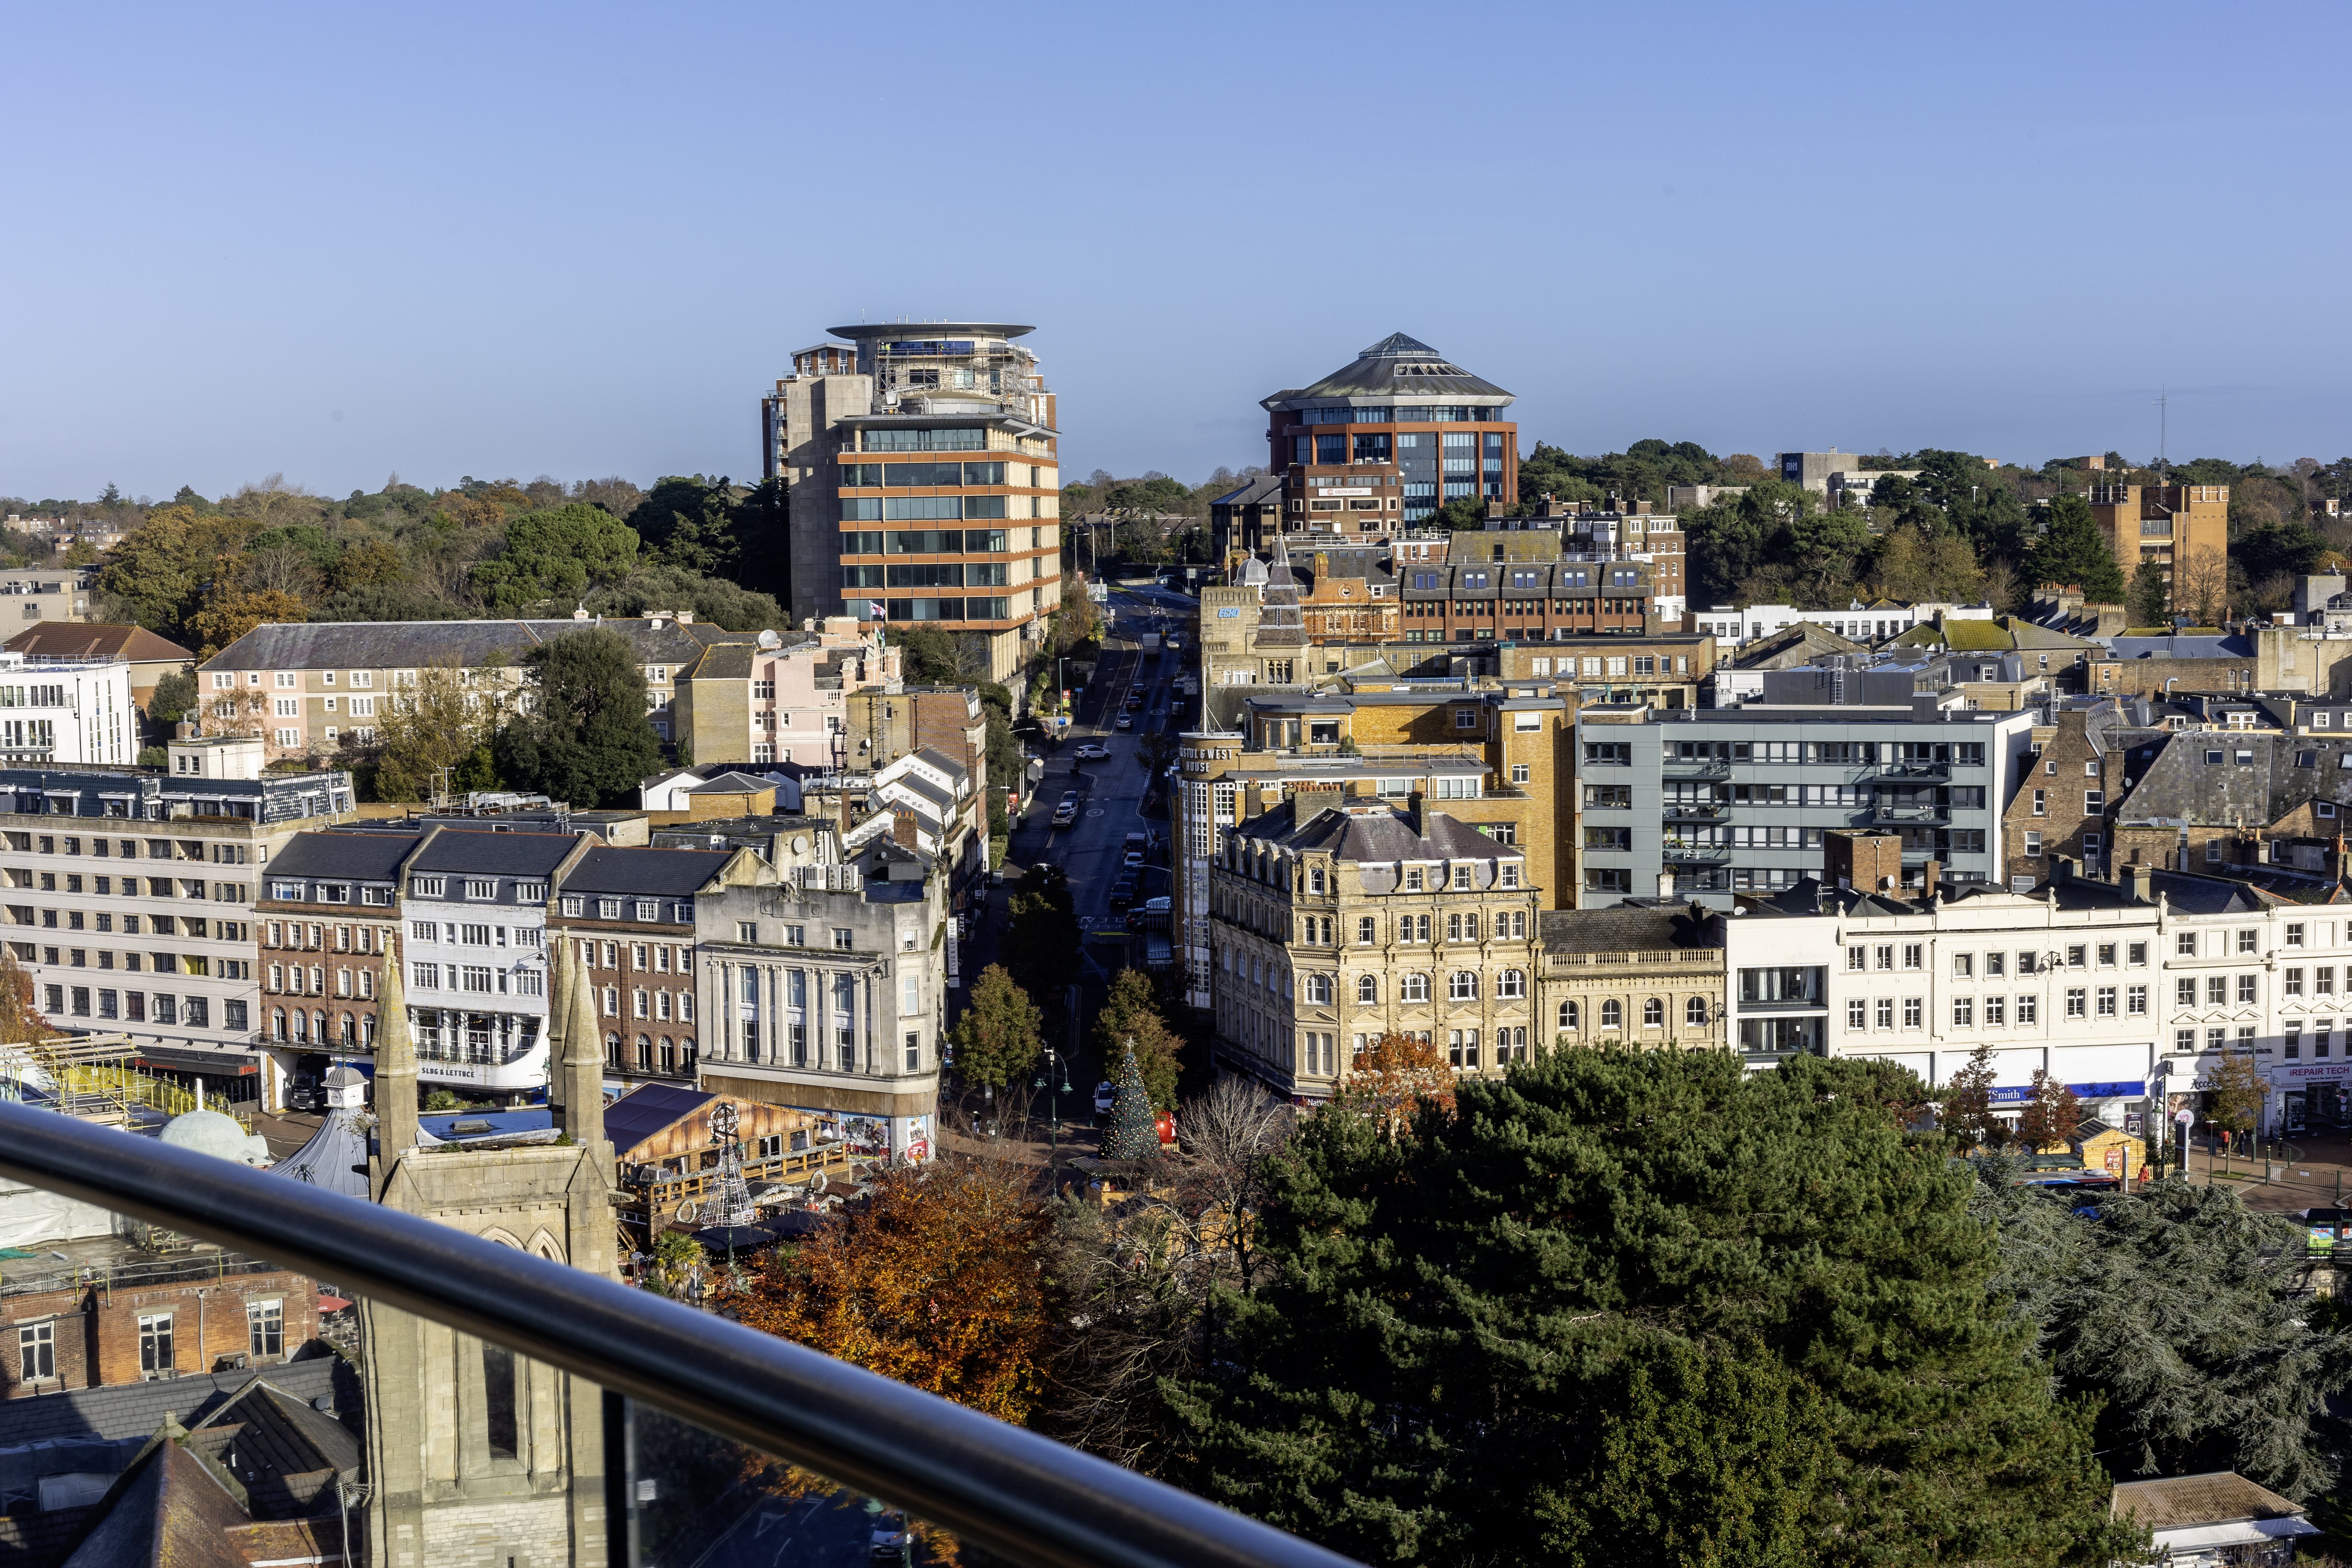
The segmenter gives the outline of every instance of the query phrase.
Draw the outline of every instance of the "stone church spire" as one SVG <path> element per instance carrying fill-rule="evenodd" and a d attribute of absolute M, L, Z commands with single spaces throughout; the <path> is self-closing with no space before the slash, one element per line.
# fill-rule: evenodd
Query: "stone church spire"
<path fill-rule="evenodd" d="M 389 1181 L 394 1163 L 418 1142 L 419 1068 L 405 1001 L 403 976 L 404 943 L 396 934 L 383 967 L 383 983 L 379 999 L 373 1092 L 377 1128 L 379 1182 Z"/>
<path fill-rule="evenodd" d="M 604 1142 L 603 1081 L 605 1061 L 598 1030 L 598 1016 L 589 984 L 586 966 L 577 962 L 566 940 L 560 963 L 566 977 L 563 1004 L 556 1016 L 562 1018 L 562 1035 L 551 1039 L 551 1054 L 562 1053 L 557 1072 L 562 1080 L 563 1127 L 575 1144 L 591 1150 Z"/>

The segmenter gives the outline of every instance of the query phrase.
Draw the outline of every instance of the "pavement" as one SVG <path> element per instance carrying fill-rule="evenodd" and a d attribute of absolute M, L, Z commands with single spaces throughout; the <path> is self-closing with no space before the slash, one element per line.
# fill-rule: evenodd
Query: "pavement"
<path fill-rule="evenodd" d="M 2335 1207 L 2352 1187 L 2352 1130 L 2315 1127 L 2286 1141 L 2284 1160 L 2275 1153 L 2268 1160 L 2240 1153 L 2226 1159 L 2193 1146 L 2185 1174 L 2194 1184 L 2227 1184 L 2238 1191 L 2249 1208 L 2269 1212 L 2293 1212 L 2313 1207 Z"/>

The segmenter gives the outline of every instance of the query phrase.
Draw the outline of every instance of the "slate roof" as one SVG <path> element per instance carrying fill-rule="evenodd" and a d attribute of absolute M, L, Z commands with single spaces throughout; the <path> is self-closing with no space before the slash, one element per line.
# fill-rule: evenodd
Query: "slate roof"
<path fill-rule="evenodd" d="M 950 778 L 968 781 L 970 776 L 969 769 L 961 763 L 932 746 L 919 747 L 913 754 L 929 765 L 948 774 Z"/>
<path fill-rule="evenodd" d="M 1239 488 L 1213 499 L 1212 505 L 1250 505 L 1278 504 L 1282 499 L 1286 480 L 1283 475 L 1264 475 L 1248 480 Z"/>
<path fill-rule="evenodd" d="M 274 1369 L 264 1368 L 261 1375 L 195 1422 L 187 1423 L 193 1435 L 238 1426 L 237 1453 L 281 1477 L 329 1468 L 345 1472 L 356 1471 L 363 1458 L 361 1446 L 351 1431 L 339 1421 L 277 1386 L 270 1374 Z"/>
<path fill-rule="evenodd" d="M 402 860 L 417 846 L 417 836 L 378 831 L 364 833 L 307 832 L 295 835 L 266 868 L 271 876 L 341 879 L 362 881 L 389 881 L 396 879 Z"/>
<path fill-rule="evenodd" d="M 2158 869 L 2151 878 L 2152 888 L 2178 910 L 2191 915 L 2261 913 L 2287 901 L 2248 884 L 2222 879 Z"/>
<path fill-rule="evenodd" d="M 583 621 L 569 619 L 351 623 L 271 623 L 256 627 L 203 665 L 205 670 L 414 668 L 442 662 L 478 668 L 495 651 L 518 664 L 530 650 L 570 633 L 600 627 L 627 636 L 643 663 L 691 664 L 709 647 L 725 643 L 746 643 L 751 633 L 642 617 L 608 617 Z"/>
<path fill-rule="evenodd" d="M 1780 631 L 1744 646 L 1732 659 L 1732 667 L 1738 669 L 1793 668 L 1811 663 L 1814 659 L 1829 654 L 1867 658 L 1870 649 L 1812 621 L 1801 621 Z"/>
<path fill-rule="evenodd" d="M 2314 798 L 2352 802 L 2352 774 L 2343 767 L 2343 757 L 2352 753 L 2352 739 L 2333 742 L 2322 737 L 2220 730 L 2189 731 L 2169 737 L 2120 803 L 2116 816 L 2124 824 L 2169 822 L 2191 826 L 2262 827 Z"/>
<path fill-rule="evenodd" d="M 1543 912 L 1538 916 L 1538 936 L 1547 952 L 1632 952 L 1721 946 L 1721 926 L 1711 926 L 1706 910 L 1687 906 L 1622 905 L 1613 907 Z"/>
<path fill-rule="evenodd" d="M 1255 640 L 1259 647 L 1306 647 L 1308 641 L 1300 605 L 1300 596 L 1282 534 L 1276 535 L 1274 558 L 1261 598 L 1260 616 Z"/>
<path fill-rule="evenodd" d="M 714 679 L 740 680 L 751 679 L 754 658 L 763 652 L 749 641 L 736 641 L 707 648 L 681 678 L 689 680 Z"/>
<path fill-rule="evenodd" d="M 718 1099 L 716 1093 L 668 1084 L 644 1084 L 619 1098 L 605 1109 L 604 1119 L 605 1133 L 618 1158 L 626 1160 L 632 1149 Z"/>
<path fill-rule="evenodd" d="M 2131 1515 L 2149 1530 L 2167 1530 L 2251 1521 L 2302 1517 L 2305 1510 L 2292 1501 L 2233 1472 L 2214 1472 L 2116 1485 L 2111 1499 L 2111 1515 L 2118 1520 Z"/>
<path fill-rule="evenodd" d="M 1295 797 L 1242 825 L 1235 832 L 1243 838 L 1259 840 L 1296 852 L 1330 852 L 1337 859 L 1360 864 L 1367 891 L 1385 891 L 1395 874 L 1394 862 L 1411 861 L 1524 859 L 1523 853 L 1442 812 L 1424 809 L 1423 831 L 1416 833 L 1406 813 L 1393 809 L 1330 808 L 1318 801 L 1304 824 L 1296 822 L 1297 801 Z"/>
<path fill-rule="evenodd" d="M 692 896 L 720 872 L 733 857 L 733 851 L 645 846 L 614 847 L 592 847 L 559 884 L 562 892 L 628 894 L 676 899 Z"/>
<path fill-rule="evenodd" d="M 247 1557 L 232 1543 L 230 1531 L 251 1522 L 251 1517 L 206 1469 L 203 1462 L 175 1441 L 157 1441 L 110 1490 L 95 1526 L 66 1561 L 63 1568 L 112 1568 L 151 1563 L 176 1568 L 243 1568 Z"/>
<path fill-rule="evenodd" d="M 1925 623 L 1892 640 L 1895 647 L 1946 647 L 1959 652 L 2028 651 L 2073 652 L 2095 650 L 2099 645 L 2070 634 L 2042 626 L 2021 616 L 2005 616 L 1985 620 L 1948 617 L 1939 624 Z"/>
<path fill-rule="evenodd" d="M 1435 349 L 1403 333 L 1392 333 L 1361 351 L 1354 361 L 1305 388 L 1283 391 L 1264 401 L 1265 405 L 1318 398 L 1412 396 L 1425 398 L 1509 399 L 1513 395 L 1445 360 Z"/>
<path fill-rule="evenodd" d="M 31 626 L 6 639 L 5 649 L 35 658 L 66 659 L 121 659 L 131 662 L 185 662 L 194 659 L 195 653 L 141 626 L 107 624 L 51 622 Z"/>
<path fill-rule="evenodd" d="M 233 1394 L 262 1376 L 292 1397 L 305 1402 L 332 1396 L 337 1413 L 356 1418 L 362 1402 L 358 1378 L 341 1357 L 328 1353 L 263 1368 L 209 1373 L 187 1372 L 174 1379 L 93 1389 L 77 1389 L 38 1397 L 0 1401 L 0 1447 L 76 1437 L 95 1437 L 107 1440 L 144 1439 L 159 1428 L 166 1413 L 174 1413 L 184 1426 L 215 1409 Z"/>
<path fill-rule="evenodd" d="M 576 836 L 532 832 L 494 832 L 446 830 L 418 854 L 411 870 L 516 876 L 551 875 L 578 840 Z"/>

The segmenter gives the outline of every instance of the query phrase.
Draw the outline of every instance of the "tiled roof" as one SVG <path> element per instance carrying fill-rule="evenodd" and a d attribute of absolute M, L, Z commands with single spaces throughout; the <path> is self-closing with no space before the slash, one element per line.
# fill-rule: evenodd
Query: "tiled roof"
<path fill-rule="evenodd" d="M 1420 398 L 1469 397 L 1484 401 L 1512 396 L 1503 389 L 1444 360 L 1436 350 L 1404 334 L 1394 332 L 1362 350 L 1357 359 L 1305 388 L 1278 393 L 1265 402 L 1360 396 L 1380 397 L 1411 396 Z"/>
<path fill-rule="evenodd" d="M 2135 1517 L 2141 1525 L 2151 1530 L 2171 1530 L 2242 1521 L 2301 1517 L 2305 1510 L 2290 1500 L 2233 1472 L 2213 1472 L 2116 1485 L 2112 1492 L 2111 1513 L 2116 1518 Z"/>
<path fill-rule="evenodd" d="M 1329 852 L 1341 860 L 1360 862 L 1512 859 L 1524 858 L 1519 848 L 1503 844 L 1444 812 L 1424 810 L 1423 832 L 1416 833 L 1405 813 L 1384 807 L 1377 810 L 1331 809 L 1318 804 L 1304 824 L 1296 824 L 1297 798 L 1244 823 L 1236 831 L 1241 837 L 1261 839 L 1291 850 Z"/>
<path fill-rule="evenodd" d="M 642 617 L 578 620 L 493 620 L 358 623 L 275 623 L 258 626 L 203 665 L 205 670 L 260 670 L 414 668 L 445 662 L 469 668 L 483 665 L 494 652 L 517 664 L 533 648 L 574 632 L 603 628 L 628 637 L 640 660 L 684 665 L 696 661 L 709 646 L 746 642 L 752 634 Z"/>
<path fill-rule="evenodd" d="M 461 831 L 443 831 L 431 845 L 421 851 L 410 868 L 415 870 L 515 876 L 551 875 L 577 842 L 576 836 L 544 833 Z"/>
<path fill-rule="evenodd" d="M 688 794 L 711 793 L 716 794 L 730 794 L 751 793 L 774 787 L 772 781 L 743 773 L 730 772 L 711 778 L 687 790 Z"/>
<path fill-rule="evenodd" d="M 174 1380 L 75 1390 L 40 1397 L 0 1401 L 0 1447 L 80 1436 L 110 1440 L 143 1439 L 154 1434 L 167 1412 L 175 1415 L 184 1426 L 192 1424 L 257 1377 L 263 1377 L 292 1397 L 310 1403 L 322 1397 L 333 1397 L 339 1413 L 358 1411 L 361 1394 L 357 1379 L 339 1355 L 320 1355 L 259 1369 L 218 1373 L 184 1373 Z"/>
<path fill-rule="evenodd" d="M 638 846 L 591 847 L 561 882 L 562 892 L 632 894 L 677 899 L 692 896 L 722 870 L 733 857 L 733 851 Z"/>
<path fill-rule="evenodd" d="M 29 627 L 7 639 L 5 649 L 36 658 L 68 659 L 122 659 L 132 662 L 185 662 L 196 657 L 192 651 L 138 626 L 53 622 Z"/>
<path fill-rule="evenodd" d="M 384 881 L 395 879 L 402 860 L 417 846 L 417 836 L 377 831 L 365 833 L 306 832 L 295 835 L 267 868 L 271 875 Z"/>

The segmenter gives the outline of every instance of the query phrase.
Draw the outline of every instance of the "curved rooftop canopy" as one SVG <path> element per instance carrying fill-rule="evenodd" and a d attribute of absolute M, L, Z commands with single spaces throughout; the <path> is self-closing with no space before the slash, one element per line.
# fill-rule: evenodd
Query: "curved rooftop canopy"
<path fill-rule="evenodd" d="M 964 321 L 927 321 L 883 323 L 828 327 L 827 332 L 836 338 L 853 342 L 868 339 L 895 339 L 914 342 L 972 338 L 1016 338 L 1035 331 L 1032 325 Z"/>
<path fill-rule="evenodd" d="M 1270 410 L 1313 403 L 1412 400 L 1439 400 L 1450 404 L 1472 403 L 1499 406 L 1511 401 L 1514 395 L 1445 359 L 1436 349 L 1403 333 L 1392 333 L 1363 350 L 1353 362 L 1306 388 L 1285 390 L 1261 401 Z"/>

